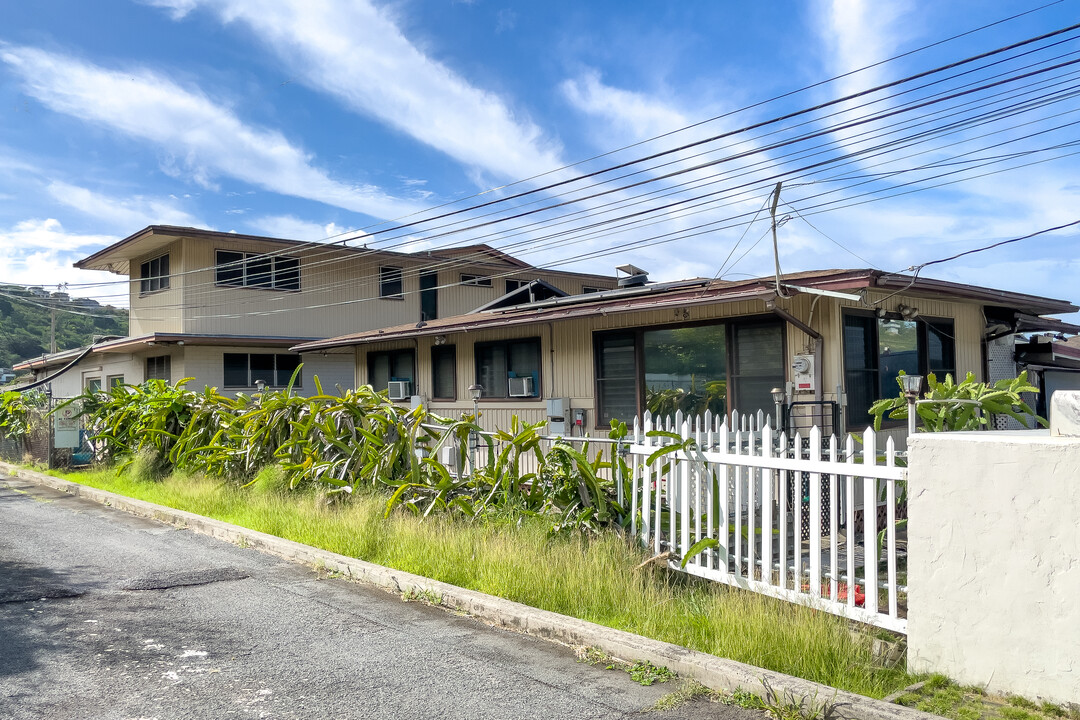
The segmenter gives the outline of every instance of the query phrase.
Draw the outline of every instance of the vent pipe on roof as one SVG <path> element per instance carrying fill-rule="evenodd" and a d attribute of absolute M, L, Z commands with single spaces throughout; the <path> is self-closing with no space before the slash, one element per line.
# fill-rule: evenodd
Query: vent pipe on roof
<path fill-rule="evenodd" d="M 617 272 L 625 273 L 625 276 L 618 279 L 618 287 L 622 288 L 643 286 L 648 283 L 648 272 L 633 265 L 627 264 L 616 268 Z"/>

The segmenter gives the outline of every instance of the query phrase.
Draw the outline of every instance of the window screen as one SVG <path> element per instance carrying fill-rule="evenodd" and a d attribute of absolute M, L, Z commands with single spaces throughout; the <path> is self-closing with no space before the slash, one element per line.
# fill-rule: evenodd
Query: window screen
<path fill-rule="evenodd" d="M 401 298 L 403 291 L 403 277 L 401 268 L 393 267 L 380 267 L 380 298 Z"/>
<path fill-rule="evenodd" d="M 155 357 L 148 357 L 146 361 L 146 367 L 145 380 L 158 379 L 171 382 L 171 356 L 157 356 Z"/>
<path fill-rule="evenodd" d="M 167 254 L 140 264 L 140 293 L 149 293 L 170 288 L 169 267 L 169 256 Z"/>
<path fill-rule="evenodd" d="M 415 382 L 415 355 L 412 349 L 403 350 L 374 352 L 368 354 L 368 384 L 376 391 L 386 390 L 390 380 L 405 380 Z"/>
<path fill-rule="evenodd" d="M 456 348 L 452 346 L 434 346 L 432 350 L 433 397 L 440 399 L 456 399 Z"/>
<path fill-rule="evenodd" d="M 629 423 L 638 414 L 638 394 L 636 360 L 636 344 L 635 333 L 599 334 L 596 339 L 596 360 L 597 394 L 599 405 L 599 425 L 605 425 L 615 418 Z"/>
<path fill-rule="evenodd" d="M 540 397 L 540 338 L 527 339 L 482 343 L 476 343 L 474 351 L 476 370 L 476 382 L 483 386 L 483 397 L 502 398 L 509 398 L 509 377 L 533 377 L 533 397 Z"/>

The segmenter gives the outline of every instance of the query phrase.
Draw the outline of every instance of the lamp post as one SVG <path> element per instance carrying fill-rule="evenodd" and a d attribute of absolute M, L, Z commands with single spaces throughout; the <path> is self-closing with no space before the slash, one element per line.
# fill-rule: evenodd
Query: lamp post
<path fill-rule="evenodd" d="M 908 409 L 908 433 L 910 437 L 916 433 L 916 404 L 922 387 L 923 377 L 919 375 L 905 375 L 901 375 L 901 382 Z"/>
<path fill-rule="evenodd" d="M 776 428 L 777 432 L 780 432 L 781 426 L 781 406 L 785 399 L 785 390 L 782 388 L 773 388 L 771 391 L 771 395 L 774 402 L 776 421 Z"/>
<path fill-rule="evenodd" d="M 469 386 L 468 390 L 473 403 L 474 417 L 473 424 L 479 427 L 478 403 L 482 395 L 484 389 L 482 385 L 477 383 Z M 474 469 L 476 466 L 476 455 L 479 439 L 477 430 L 474 429 L 470 434 L 470 453 Z"/>

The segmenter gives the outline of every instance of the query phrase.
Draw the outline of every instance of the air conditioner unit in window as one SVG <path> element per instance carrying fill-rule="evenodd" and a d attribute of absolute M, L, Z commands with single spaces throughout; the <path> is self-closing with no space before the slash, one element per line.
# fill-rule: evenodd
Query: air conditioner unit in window
<path fill-rule="evenodd" d="M 388 395 L 390 400 L 395 401 L 401 401 L 408 400 L 411 396 L 411 381 L 407 380 L 391 380 L 388 384 Z"/>
<path fill-rule="evenodd" d="M 508 378 L 509 394 L 510 397 L 532 397 L 535 395 L 534 386 L 534 379 L 530 376 L 512 377 Z"/>

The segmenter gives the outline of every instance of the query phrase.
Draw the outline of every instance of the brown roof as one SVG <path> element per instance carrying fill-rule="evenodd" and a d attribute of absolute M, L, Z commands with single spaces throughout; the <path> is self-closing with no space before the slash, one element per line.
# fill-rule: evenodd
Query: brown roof
<path fill-rule="evenodd" d="M 771 299 L 775 293 L 775 280 L 771 276 L 740 281 L 724 280 L 698 280 L 655 284 L 556 299 L 500 310 L 472 313 L 428 321 L 421 326 L 411 324 L 351 334 L 297 345 L 293 349 L 301 352 L 400 339 L 496 327 L 503 327 L 606 314 L 727 302 L 756 298 Z M 854 270 L 831 269 L 784 274 L 781 278 L 782 284 L 821 290 L 844 292 L 870 288 L 978 301 L 986 305 L 1013 308 L 1034 314 L 1074 312 L 1080 309 L 1069 302 L 951 282 L 886 273 L 877 270 L 859 269 Z"/>
<path fill-rule="evenodd" d="M 119 338 L 102 342 L 94 347 L 94 353 L 114 353 L 129 352 L 140 347 L 177 345 L 181 343 L 193 346 L 223 346 L 288 348 L 304 340 L 311 341 L 315 338 L 305 338 L 274 336 L 254 336 L 219 334 L 151 333 L 146 335 Z M 13 369 L 22 370 L 30 370 L 57 366 L 65 363 L 86 349 L 86 346 L 26 360 L 15 365 Z"/>

